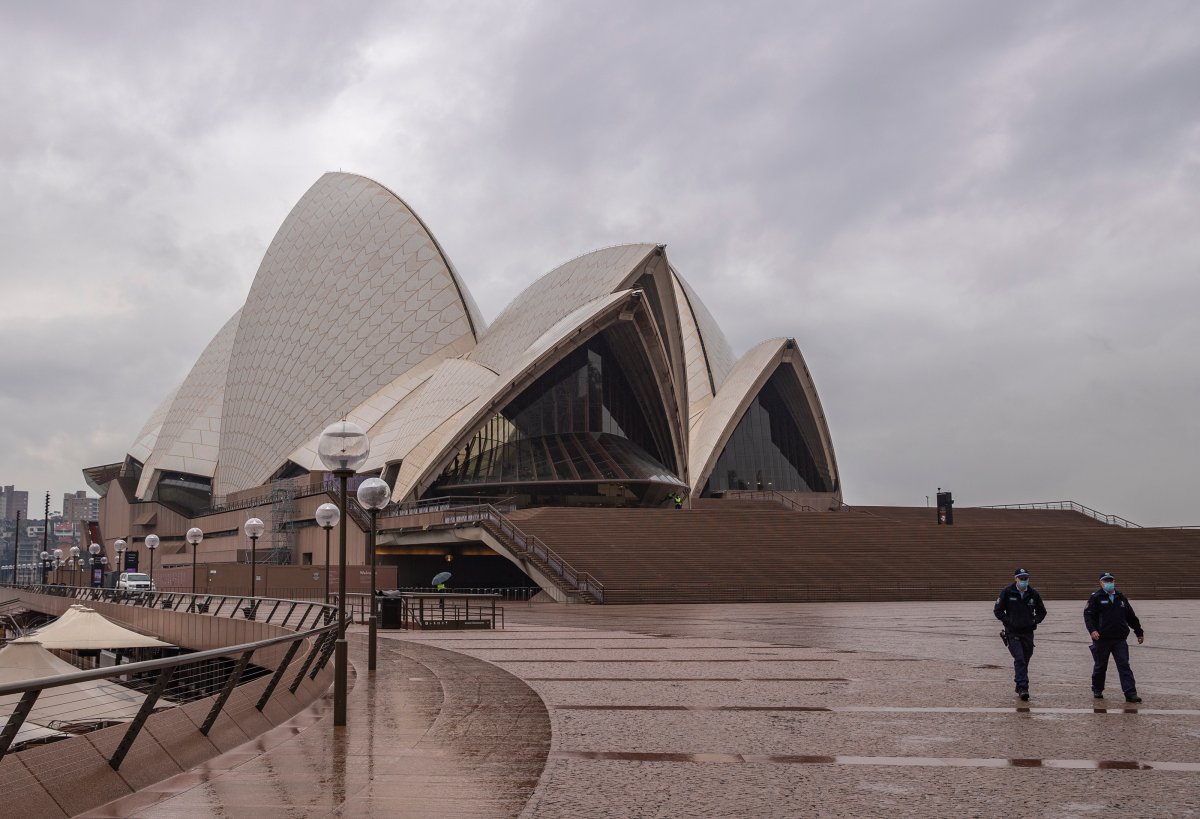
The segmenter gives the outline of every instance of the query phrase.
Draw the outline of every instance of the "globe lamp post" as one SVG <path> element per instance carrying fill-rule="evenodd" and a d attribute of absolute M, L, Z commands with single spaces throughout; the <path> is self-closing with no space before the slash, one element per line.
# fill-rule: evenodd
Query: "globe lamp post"
<path fill-rule="evenodd" d="M 81 551 L 78 546 L 71 546 L 69 552 L 70 558 L 72 565 L 72 586 L 78 587 L 78 570 L 80 566 L 80 557 Z"/>
<path fill-rule="evenodd" d="M 328 603 L 330 591 L 330 530 L 340 521 L 340 513 L 337 505 L 330 503 L 323 503 L 316 509 L 315 516 L 316 521 L 325 531 L 325 589 L 323 602 Z"/>
<path fill-rule="evenodd" d="M 117 569 L 118 573 L 125 571 L 125 562 L 124 558 L 127 547 L 127 542 L 123 539 L 118 539 L 113 543 L 118 559 L 118 564 Z"/>
<path fill-rule="evenodd" d="M 256 545 L 257 539 L 261 536 L 265 529 L 265 525 L 261 519 L 254 517 L 247 520 L 244 525 L 244 531 L 251 541 L 251 573 L 250 596 L 252 598 L 256 597 Z"/>
<path fill-rule="evenodd" d="M 191 592 L 193 596 L 192 605 L 194 608 L 195 602 L 194 596 L 196 593 L 196 565 L 198 548 L 199 544 L 203 541 L 204 535 L 203 531 L 197 527 L 193 527 L 188 530 L 185 537 L 186 541 L 192 546 L 192 552 L 193 558 L 192 563 Z"/>
<path fill-rule="evenodd" d="M 371 520 L 370 543 L 370 562 L 371 588 L 370 592 L 371 610 L 368 620 L 368 670 L 372 672 L 376 669 L 377 647 L 377 615 L 378 603 L 376 599 L 376 523 L 378 512 L 387 506 L 391 495 L 391 489 L 386 482 L 379 478 L 372 477 L 362 482 L 357 491 L 357 499 L 360 505 L 369 511 Z"/>
<path fill-rule="evenodd" d="M 155 553 L 160 543 L 160 538 L 155 534 L 148 534 L 145 539 L 145 544 L 150 553 L 150 567 L 151 589 L 153 592 L 155 589 L 153 578 L 154 574 L 154 561 Z"/>
<path fill-rule="evenodd" d="M 51 554 L 47 551 L 43 551 L 40 553 L 42 573 L 42 585 L 46 585 L 48 581 L 48 573 Z"/>
<path fill-rule="evenodd" d="M 91 577 L 89 585 L 94 587 L 100 585 L 96 582 L 95 573 L 95 568 L 98 563 L 101 546 L 96 543 L 91 543 L 88 548 L 90 555 L 89 567 L 91 572 Z"/>
<path fill-rule="evenodd" d="M 345 520 L 347 495 L 347 481 L 366 460 L 371 449 L 366 433 L 356 424 L 343 420 L 330 425 L 323 431 L 318 444 L 318 454 L 323 464 L 339 478 L 339 518 Z M 341 525 L 339 531 L 338 637 L 335 645 L 334 718 L 334 726 L 344 726 L 346 722 L 346 701 L 348 677 L 345 607 L 346 583 L 346 525 Z"/>
<path fill-rule="evenodd" d="M 62 548 L 57 548 L 52 552 L 53 564 L 53 569 L 56 575 L 56 582 L 61 583 L 62 579 L 61 574 L 61 567 L 64 561 L 64 554 Z"/>

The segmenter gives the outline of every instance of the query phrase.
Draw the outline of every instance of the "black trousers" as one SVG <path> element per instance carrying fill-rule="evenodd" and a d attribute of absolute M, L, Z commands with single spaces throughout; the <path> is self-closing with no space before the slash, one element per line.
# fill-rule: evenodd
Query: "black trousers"
<path fill-rule="evenodd" d="M 1015 687 L 1019 689 L 1028 689 L 1029 684 L 1028 673 L 1028 664 L 1034 652 L 1034 639 L 1032 633 L 1017 633 L 1009 632 L 1008 649 L 1013 658 Z"/>
<path fill-rule="evenodd" d="M 1107 668 L 1110 656 L 1115 660 L 1123 692 L 1127 695 L 1136 695 L 1136 682 L 1129 661 L 1129 648 L 1126 640 L 1101 639 L 1092 642 L 1090 647 L 1094 660 L 1094 665 L 1091 681 L 1092 691 L 1099 692 L 1104 690 Z"/>

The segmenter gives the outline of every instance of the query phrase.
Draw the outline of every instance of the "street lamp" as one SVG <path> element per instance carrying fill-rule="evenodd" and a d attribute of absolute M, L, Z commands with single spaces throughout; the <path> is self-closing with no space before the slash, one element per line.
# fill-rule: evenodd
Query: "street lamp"
<path fill-rule="evenodd" d="M 325 531 L 325 594 L 323 602 L 327 603 L 330 591 L 329 585 L 330 563 L 330 531 L 333 526 L 337 525 L 340 519 L 340 513 L 337 505 L 330 503 L 323 503 L 316 509 L 315 516 L 316 521 Z"/>
<path fill-rule="evenodd" d="M 257 540 L 262 534 L 265 529 L 265 525 L 261 519 L 254 517 L 247 520 L 244 525 L 245 534 L 250 538 L 252 546 L 251 549 L 251 580 L 250 597 L 254 599 L 256 588 L 256 544 Z"/>
<path fill-rule="evenodd" d="M 98 585 L 95 576 L 95 569 L 101 549 L 100 545 L 96 543 L 91 543 L 88 548 L 90 555 L 89 567 L 92 575 L 89 585 L 94 587 Z"/>
<path fill-rule="evenodd" d="M 322 432 L 318 445 L 318 454 L 323 464 L 338 477 L 340 490 L 338 498 L 340 519 L 345 519 L 347 480 L 367 458 L 371 449 L 366 433 L 358 426 L 343 419 L 330 425 Z M 346 526 L 342 524 L 339 528 L 339 586 L 338 609 L 338 639 L 335 644 L 334 726 L 346 725 L 346 701 L 348 677 L 345 607 L 346 581 Z"/>
<path fill-rule="evenodd" d="M 48 581 L 48 572 L 51 555 L 48 551 L 42 551 L 40 555 L 42 566 L 42 585 L 46 585 Z"/>
<path fill-rule="evenodd" d="M 369 634 L 368 641 L 368 670 L 373 672 L 376 668 L 377 642 L 377 612 L 378 604 L 376 598 L 376 519 L 379 511 L 388 505 L 391 494 L 391 487 L 380 478 L 372 477 L 362 482 L 357 491 L 357 497 L 359 504 L 370 512 L 371 523 L 370 548 L 371 589 L 370 593 L 371 611 L 368 621 Z"/>
<path fill-rule="evenodd" d="M 192 545 L 192 552 L 193 556 L 192 565 L 192 577 L 191 592 L 193 596 L 192 606 L 195 605 L 194 595 L 196 594 L 196 562 L 198 547 L 204 537 L 203 531 L 197 527 L 193 527 L 188 530 L 185 537 L 186 541 Z"/>
<path fill-rule="evenodd" d="M 54 570 L 56 573 L 56 581 L 61 583 L 61 573 L 60 568 L 63 564 L 64 560 L 64 554 L 62 548 L 57 548 L 51 553 L 53 558 Z"/>
<path fill-rule="evenodd" d="M 75 545 L 70 547 L 69 553 L 72 564 L 72 586 L 78 587 L 78 571 L 80 564 L 80 555 L 81 551 L 79 546 Z"/>
<path fill-rule="evenodd" d="M 118 558 L 118 564 L 117 569 L 118 573 L 125 571 L 126 566 L 124 557 L 127 549 L 127 542 L 123 539 L 117 539 L 113 545 Z"/>
<path fill-rule="evenodd" d="M 150 568 L 151 590 L 155 590 L 153 579 L 154 569 L 154 560 L 155 552 L 159 546 L 160 542 L 160 538 L 155 534 L 150 534 L 145 537 L 144 543 L 150 554 Z"/>

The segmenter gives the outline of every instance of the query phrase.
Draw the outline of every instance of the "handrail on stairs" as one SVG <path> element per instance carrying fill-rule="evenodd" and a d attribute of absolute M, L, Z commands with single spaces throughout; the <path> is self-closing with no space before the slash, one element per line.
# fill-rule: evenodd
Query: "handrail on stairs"
<path fill-rule="evenodd" d="M 1143 527 L 1121 516 L 1103 513 L 1074 501 L 1056 501 L 1052 502 L 1044 502 L 1009 504 L 983 506 L 978 508 L 999 509 L 1034 509 L 1065 510 L 1077 512 L 1107 524 L 1127 528 L 1143 528 Z"/>
<path fill-rule="evenodd" d="M 518 552 L 530 555 L 544 563 L 555 575 L 576 591 L 589 596 L 602 603 L 604 599 L 604 585 L 589 573 L 576 570 L 570 563 L 556 553 L 539 538 L 525 533 L 491 504 L 479 504 L 447 511 L 443 519 L 445 523 L 480 522 L 490 522 L 497 527 L 501 535 L 510 540 Z"/>

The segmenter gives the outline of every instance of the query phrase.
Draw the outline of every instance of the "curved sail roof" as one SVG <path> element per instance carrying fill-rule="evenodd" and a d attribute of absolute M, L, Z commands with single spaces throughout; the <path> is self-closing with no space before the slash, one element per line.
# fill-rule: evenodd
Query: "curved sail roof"
<path fill-rule="evenodd" d="M 496 371 L 506 368 L 552 326 L 577 309 L 595 299 L 625 288 L 624 283 L 637 273 L 658 246 L 651 244 L 630 244 L 602 249 L 578 257 L 554 269 L 531 284 L 504 309 L 481 339 L 479 346 L 467 357 Z"/>
<path fill-rule="evenodd" d="M 176 393 L 164 420 L 150 457 L 146 460 L 137 491 L 138 497 L 146 500 L 158 474 L 164 471 L 182 472 L 211 478 L 216 470 L 225 387 L 225 381 L 241 310 L 230 318 L 205 349 Z"/>
<path fill-rule="evenodd" d="M 425 361 L 458 355 L 474 343 L 481 319 L 433 237 L 406 204 L 383 186 L 361 176 L 328 172 L 300 200 L 280 228 L 263 259 L 238 322 L 225 388 L 225 404 L 214 490 L 219 495 L 260 485 L 300 446 L 331 421 L 340 418 L 413 367 Z"/>
<path fill-rule="evenodd" d="M 802 390 L 806 405 L 802 410 L 801 424 L 810 428 L 807 432 L 819 467 L 829 478 L 834 488 L 839 485 L 836 462 L 826 421 L 810 374 L 794 339 L 781 338 L 764 341 L 747 352 L 732 368 L 701 418 L 692 428 L 689 456 L 689 480 L 694 496 L 702 491 L 716 460 L 751 402 L 779 367 L 786 366 L 791 368 Z"/>
<path fill-rule="evenodd" d="M 262 486 L 290 462 L 307 470 L 322 470 L 315 446 L 323 428 L 343 416 L 367 429 L 373 450 L 362 471 L 399 470 L 393 496 L 397 500 L 419 496 L 482 423 L 590 336 L 621 321 L 632 322 L 619 331 L 626 355 L 638 355 L 648 367 L 668 417 L 677 471 L 698 492 L 746 407 L 779 366 L 789 365 L 796 376 L 789 401 L 800 404 L 814 452 L 837 485 L 832 445 L 811 377 L 793 340 L 766 341 L 737 360 L 711 313 L 666 257 L 665 246 L 643 242 L 600 249 L 565 262 L 527 286 L 486 329 L 474 301 L 434 237 L 411 209 L 389 189 L 361 176 L 332 172 L 321 177 L 296 204 L 267 249 L 244 305 L 213 338 L 185 380 L 150 417 L 128 454 L 145 465 L 136 494 L 149 501 L 163 472 L 212 477 L 215 496 Z"/>

